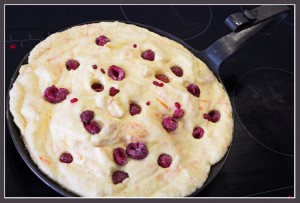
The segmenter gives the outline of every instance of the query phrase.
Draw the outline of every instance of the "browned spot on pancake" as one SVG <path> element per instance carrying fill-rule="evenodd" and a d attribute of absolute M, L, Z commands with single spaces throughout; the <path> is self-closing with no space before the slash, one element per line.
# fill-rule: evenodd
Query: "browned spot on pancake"
<path fill-rule="evenodd" d="M 48 57 L 47 62 L 49 62 L 54 60 L 58 57 L 54 56 L 49 58 Z"/>
<path fill-rule="evenodd" d="M 69 43 L 67 42 L 72 41 L 72 38 L 68 36 L 64 36 L 66 37 L 63 37 L 63 40 L 65 43 Z"/>
<path fill-rule="evenodd" d="M 139 123 L 135 122 L 131 122 L 130 124 L 132 128 L 139 128 L 141 125 Z"/>
<path fill-rule="evenodd" d="M 142 140 L 139 136 L 134 133 L 130 133 L 130 140 L 129 138 L 130 143 L 137 142 L 141 142 Z M 127 142 L 124 143 L 127 144 Z"/>
<path fill-rule="evenodd" d="M 154 115 L 157 119 L 161 121 L 163 119 L 163 115 L 159 112 L 155 112 Z"/>
<path fill-rule="evenodd" d="M 163 174 L 158 174 L 156 177 L 156 178 L 158 181 L 162 181 L 164 177 Z"/>
<path fill-rule="evenodd" d="M 196 160 L 191 160 L 190 163 L 191 166 L 196 167 L 196 166 L 198 163 L 198 161 Z"/>
<path fill-rule="evenodd" d="M 144 134 L 138 134 L 137 136 L 140 138 L 145 138 L 147 136 Z"/>
<path fill-rule="evenodd" d="M 131 53 L 127 51 L 125 51 L 124 54 L 125 57 L 130 57 Z"/>
<path fill-rule="evenodd" d="M 38 158 L 43 162 L 49 165 L 50 163 L 51 165 L 50 161 L 45 158 L 41 156 Z"/>
<path fill-rule="evenodd" d="M 130 133 L 135 135 L 135 137 L 137 137 L 141 139 L 146 138 L 144 137 L 148 136 L 149 133 L 146 128 L 142 125 L 141 125 L 137 122 L 131 122 L 130 121 L 129 126 L 132 130 L 130 131 L 133 133 Z"/>

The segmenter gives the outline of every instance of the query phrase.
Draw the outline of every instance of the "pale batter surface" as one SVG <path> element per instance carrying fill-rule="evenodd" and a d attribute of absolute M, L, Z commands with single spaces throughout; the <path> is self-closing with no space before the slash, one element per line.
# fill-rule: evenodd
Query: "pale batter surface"
<path fill-rule="evenodd" d="M 53 34 L 36 46 L 30 53 L 28 64 L 21 67 L 19 74 L 10 92 L 10 110 L 33 160 L 44 173 L 64 187 L 81 196 L 101 197 L 106 196 L 139 197 L 160 196 L 187 196 L 203 185 L 208 176 L 211 166 L 218 162 L 227 151 L 232 139 L 233 126 L 232 109 L 229 99 L 222 86 L 205 64 L 181 45 L 167 38 L 162 37 L 143 28 L 118 22 L 102 22 L 74 27 L 62 32 Z M 134 142 L 143 142 L 148 148 L 148 156 L 141 160 L 129 158 L 123 167 L 115 163 L 113 156 L 113 150 L 118 147 L 125 149 L 128 144 Z M 45 89 L 53 85 L 70 91 L 65 100 L 58 103 L 51 103 L 44 98 Z M 91 134 L 85 129 L 80 116 L 86 110 L 94 111 L 94 119 L 102 129 L 99 133 Z M 172 117 L 176 109 L 175 102 L 180 104 L 185 116 L 177 119 L 178 127 L 172 131 L 168 131 L 161 125 L 165 116 Z M 108 69 L 112 64 L 124 69 L 125 77 L 119 81 L 113 80 L 108 74 Z M 172 163 L 167 169 L 158 165 L 158 157 L 164 153 L 172 156 Z M 130 176 L 117 185 L 112 182 L 112 175 L 116 171 L 124 171 Z M 203 116 L 213 110 L 220 111 L 220 120 L 214 123 Z M 191 82 L 200 88 L 200 97 L 194 96 L 186 89 Z M 143 59 L 140 55 L 146 50 L 152 50 L 155 54 L 155 59 L 151 61 Z M 76 70 L 68 70 L 65 63 L 71 59 L 77 60 L 80 65 Z M 103 46 L 96 45 L 95 40 L 100 35 L 106 36 L 110 41 Z M 138 104 L 141 110 L 140 114 L 130 115 L 129 106 L 133 103 Z M 70 153 L 73 158 L 72 163 L 64 163 L 59 160 L 64 152 Z M 201 127 L 205 134 L 199 139 L 194 139 L 193 132 L 196 127 Z M 174 66 L 179 66 L 183 71 L 183 77 L 177 76 L 170 70 Z M 102 84 L 104 89 L 100 92 L 94 91 L 90 86 L 96 82 Z M 156 75 L 166 75 L 170 82 L 165 83 L 155 78 Z M 118 93 L 111 97 L 109 93 L 111 87 L 118 89 Z M 153 84 L 154 80 L 163 84 L 162 88 Z M 78 98 L 77 102 L 69 102 L 74 98 Z M 92 68 L 97 64 L 97 69 Z M 101 72 L 101 67 L 105 72 Z"/>

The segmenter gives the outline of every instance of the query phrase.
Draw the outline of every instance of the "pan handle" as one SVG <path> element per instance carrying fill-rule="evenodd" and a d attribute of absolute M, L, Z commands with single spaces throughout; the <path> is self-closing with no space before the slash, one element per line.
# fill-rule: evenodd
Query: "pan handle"
<path fill-rule="evenodd" d="M 219 75 L 218 72 L 219 68 L 224 61 L 228 58 L 233 55 L 241 49 L 248 45 L 255 40 L 259 38 L 283 21 L 287 17 L 290 12 L 290 8 L 286 6 L 280 5 L 265 5 L 254 8 L 250 11 L 246 10 L 242 13 L 236 13 L 231 15 L 225 20 L 225 24 L 233 31 L 227 35 L 221 38 L 215 42 L 210 46 L 200 53 L 200 57 L 217 76 Z"/>

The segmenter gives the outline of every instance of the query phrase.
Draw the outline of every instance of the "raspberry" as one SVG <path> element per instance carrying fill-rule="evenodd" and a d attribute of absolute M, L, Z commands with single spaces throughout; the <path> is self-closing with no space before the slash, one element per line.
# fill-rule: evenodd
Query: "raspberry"
<path fill-rule="evenodd" d="M 156 75 L 155 78 L 163 82 L 168 83 L 169 81 L 168 77 L 165 75 Z"/>
<path fill-rule="evenodd" d="M 131 115 L 133 116 L 137 114 L 140 114 L 141 110 L 141 107 L 137 104 L 130 104 L 130 109 L 129 110 Z"/>
<path fill-rule="evenodd" d="M 124 166 L 127 162 L 127 156 L 126 152 L 123 148 L 117 147 L 119 148 L 115 148 L 113 151 L 113 155 L 115 163 L 122 166 L 123 164 Z"/>
<path fill-rule="evenodd" d="M 67 89 L 63 88 L 58 88 L 53 85 L 45 89 L 44 94 L 44 99 L 49 102 L 52 103 L 59 103 L 65 100 L 67 96 L 70 92 Z"/>
<path fill-rule="evenodd" d="M 107 43 L 111 41 L 106 37 L 107 36 L 101 35 L 100 36 L 96 38 L 96 44 L 100 46 L 103 46 Z"/>
<path fill-rule="evenodd" d="M 108 75 L 114 80 L 119 81 L 125 78 L 125 73 L 123 69 L 115 65 L 113 65 L 109 67 L 108 71 Z"/>
<path fill-rule="evenodd" d="M 164 153 L 160 155 L 157 162 L 159 166 L 161 166 L 163 168 L 167 168 L 171 165 L 172 161 L 172 157 L 169 155 Z"/>
<path fill-rule="evenodd" d="M 168 132 L 176 130 L 178 126 L 178 123 L 176 119 L 171 117 L 168 117 L 168 116 L 164 118 L 162 122 L 162 124 L 165 130 L 170 131 Z"/>
<path fill-rule="evenodd" d="M 176 109 L 173 115 L 174 118 L 178 119 L 183 117 L 184 115 L 184 111 L 181 109 Z"/>
<path fill-rule="evenodd" d="M 78 99 L 77 98 L 73 98 L 69 101 L 72 103 L 74 103 L 78 101 Z"/>
<path fill-rule="evenodd" d="M 150 105 L 150 101 L 148 101 L 147 100 L 146 105 Z"/>
<path fill-rule="evenodd" d="M 116 184 L 122 183 L 124 179 L 125 180 L 126 178 L 130 178 L 129 177 L 128 173 L 121 171 L 117 171 L 113 173 L 112 178 L 113 183 Z"/>
<path fill-rule="evenodd" d="M 215 110 L 214 110 L 210 112 L 209 113 L 211 122 L 215 123 L 219 121 L 220 120 L 220 116 L 221 116 L 219 111 Z"/>
<path fill-rule="evenodd" d="M 99 133 L 101 130 L 101 128 L 99 124 L 95 121 L 92 121 L 86 124 L 84 124 L 85 129 L 91 134 L 94 134 L 92 135 Z"/>
<path fill-rule="evenodd" d="M 137 45 L 135 44 L 134 43 L 133 48 L 137 48 Z"/>
<path fill-rule="evenodd" d="M 132 158 L 138 160 L 145 159 L 148 155 L 148 149 L 146 145 L 144 143 L 140 142 L 134 142 L 136 143 L 131 143 L 127 145 L 126 149 L 126 153 Z"/>
<path fill-rule="evenodd" d="M 195 139 L 199 139 L 203 137 L 204 133 L 204 130 L 200 127 L 196 127 L 193 132 L 193 136 Z"/>
<path fill-rule="evenodd" d="M 113 87 L 111 87 L 109 91 L 109 95 L 113 97 L 114 96 L 119 93 L 120 90 L 117 89 Z"/>
<path fill-rule="evenodd" d="M 77 60 L 71 59 L 66 62 L 66 67 L 68 71 L 72 70 L 76 70 L 80 65 L 80 64 Z"/>
<path fill-rule="evenodd" d="M 193 96 L 198 97 L 200 96 L 200 88 L 195 84 L 189 84 L 187 87 L 187 89 Z"/>
<path fill-rule="evenodd" d="M 156 86 L 163 87 L 165 85 L 162 83 L 160 83 L 156 81 L 155 81 L 152 83 Z"/>
<path fill-rule="evenodd" d="M 96 70 L 97 69 L 97 65 L 92 65 L 92 68 Z"/>
<path fill-rule="evenodd" d="M 210 121 L 210 117 L 209 114 L 205 114 L 203 115 L 204 119 L 208 119 L 206 120 Z"/>
<path fill-rule="evenodd" d="M 220 120 L 220 116 L 221 116 L 219 111 L 215 110 L 210 111 L 208 114 L 205 114 L 203 115 L 204 119 L 208 119 L 207 120 L 212 122 L 215 123 L 219 121 Z"/>
<path fill-rule="evenodd" d="M 65 153 L 67 152 L 63 153 L 60 157 L 60 162 L 69 164 L 70 163 L 73 161 L 73 158 L 71 154 L 69 153 Z"/>
<path fill-rule="evenodd" d="M 173 66 L 172 68 L 171 66 L 171 70 L 176 76 L 181 77 L 183 76 L 183 72 L 182 68 L 181 68 L 177 66 Z"/>
<path fill-rule="evenodd" d="M 175 107 L 178 109 L 182 108 L 181 107 L 180 103 L 176 102 L 175 103 Z"/>
<path fill-rule="evenodd" d="M 85 124 L 91 123 L 90 122 L 94 117 L 94 112 L 90 110 L 85 110 L 87 111 L 82 112 L 80 116 L 81 117 L 81 121 Z"/>
<path fill-rule="evenodd" d="M 146 60 L 153 61 L 154 61 L 155 57 L 155 53 L 151 50 L 148 50 L 144 51 L 141 55 L 142 58 Z"/>
<path fill-rule="evenodd" d="M 103 91 L 104 87 L 101 83 L 93 83 L 91 87 L 95 92 L 99 92 Z"/>

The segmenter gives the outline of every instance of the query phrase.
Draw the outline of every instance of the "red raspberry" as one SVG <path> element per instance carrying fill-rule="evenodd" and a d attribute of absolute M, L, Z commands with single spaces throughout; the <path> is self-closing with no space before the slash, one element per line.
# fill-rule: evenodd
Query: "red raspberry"
<path fill-rule="evenodd" d="M 106 37 L 107 36 L 101 35 L 100 36 L 96 38 L 96 44 L 100 46 L 103 46 L 107 43 L 111 41 Z"/>
<path fill-rule="evenodd" d="M 145 159 L 148 155 L 148 149 L 146 145 L 144 143 L 140 142 L 134 142 L 136 143 L 131 143 L 127 145 L 126 149 L 126 153 L 132 158 L 138 160 Z"/>
<path fill-rule="evenodd" d="M 95 121 L 92 121 L 86 124 L 84 124 L 85 129 L 91 134 L 93 135 L 99 133 L 101 130 L 101 128 L 99 124 Z"/>
<path fill-rule="evenodd" d="M 162 83 L 160 83 L 156 81 L 155 81 L 152 83 L 156 86 L 163 87 L 165 85 Z"/>
<path fill-rule="evenodd" d="M 176 130 L 178 126 L 178 123 L 176 119 L 175 118 L 166 116 L 163 120 L 162 124 L 166 131 L 167 130 L 168 132 Z"/>
<path fill-rule="evenodd" d="M 93 83 L 91 87 L 95 92 L 99 92 L 103 91 L 104 87 L 101 83 Z"/>
<path fill-rule="evenodd" d="M 108 71 L 108 75 L 114 80 L 119 81 L 125 78 L 125 73 L 123 69 L 115 65 L 113 65 L 109 67 Z"/>
<path fill-rule="evenodd" d="M 181 109 L 176 109 L 173 115 L 174 118 L 178 119 L 183 117 L 184 115 L 184 111 Z"/>
<path fill-rule="evenodd" d="M 215 123 L 219 121 L 221 116 L 219 111 L 215 110 L 210 111 L 208 114 L 206 114 L 203 115 L 205 120 L 206 118 L 207 120 L 212 122 Z"/>
<path fill-rule="evenodd" d="M 130 109 L 129 110 L 131 115 L 133 116 L 137 114 L 140 114 L 141 110 L 141 107 L 137 104 L 133 104 L 135 103 L 131 104 L 130 105 Z"/>
<path fill-rule="evenodd" d="M 183 72 L 182 68 L 181 68 L 177 66 L 173 66 L 172 68 L 171 66 L 171 70 L 176 76 L 181 77 L 183 76 Z"/>
<path fill-rule="evenodd" d="M 196 127 L 193 132 L 193 136 L 195 139 L 199 139 L 203 137 L 204 133 L 204 130 L 200 127 Z"/>
<path fill-rule="evenodd" d="M 129 177 L 128 173 L 121 171 L 117 171 L 113 173 L 112 178 L 113 183 L 116 184 L 122 183 L 124 179 L 125 180 L 126 178 L 130 178 Z"/>
<path fill-rule="evenodd" d="M 123 164 L 124 166 L 127 162 L 127 156 L 126 152 L 123 148 L 117 147 L 119 148 L 115 148 L 113 151 L 113 155 L 115 163 L 122 166 Z"/>
<path fill-rule="evenodd" d="M 120 90 L 117 89 L 113 87 L 111 87 L 109 91 L 109 95 L 113 97 L 114 96 L 119 93 Z"/>
<path fill-rule="evenodd" d="M 161 166 L 163 168 L 167 168 L 171 165 L 172 161 L 172 157 L 169 155 L 164 153 L 160 155 L 157 162 L 159 166 Z"/>
<path fill-rule="evenodd" d="M 69 101 L 72 103 L 74 103 L 78 101 L 78 99 L 77 98 L 73 98 Z"/>
<path fill-rule="evenodd" d="M 158 75 L 154 76 L 157 77 L 155 78 L 163 82 L 168 83 L 169 81 L 168 77 L 165 75 Z"/>
<path fill-rule="evenodd" d="M 198 97 L 200 96 L 200 88 L 195 84 L 189 84 L 187 87 L 187 89 L 193 96 Z"/>
<path fill-rule="evenodd" d="M 80 64 L 77 60 L 71 59 L 66 62 L 66 67 L 68 71 L 72 70 L 76 70 L 80 65 Z"/>
<path fill-rule="evenodd" d="M 63 88 L 58 88 L 53 85 L 45 89 L 44 94 L 44 99 L 49 102 L 52 103 L 59 103 L 65 100 L 67 96 L 70 92 L 67 89 Z"/>
<path fill-rule="evenodd" d="M 90 110 L 85 110 L 87 111 L 82 112 L 80 116 L 81 117 L 81 121 L 85 124 L 91 123 L 90 122 L 94 117 L 94 112 Z"/>
<path fill-rule="evenodd" d="M 141 55 L 142 58 L 146 60 L 153 61 L 154 61 L 155 57 L 155 53 L 151 50 L 148 50 L 144 51 Z"/>
<path fill-rule="evenodd" d="M 73 158 L 71 154 L 69 153 L 65 153 L 67 152 L 63 153 L 60 157 L 60 162 L 69 164 L 70 163 L 73 161 Z"/>
<path fill-rule="evenodd" d="M 203 114 L 204 119 L 208 119 L 206 120 L 210 121 L 210 117 L 209 114 L 205 113 L 206 114 Z"/>
<path fill-rule="evenodd" d="M 176 102 L 175 103 L 175 107 L 178 109 L 182 108 L 181 107 L 180 103 Z"/>

